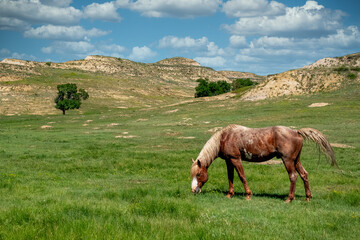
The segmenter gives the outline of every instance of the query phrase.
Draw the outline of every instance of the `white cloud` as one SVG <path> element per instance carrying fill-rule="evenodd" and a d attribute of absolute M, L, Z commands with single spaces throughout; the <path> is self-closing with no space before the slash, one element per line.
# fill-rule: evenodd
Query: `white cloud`
<path fill-rule="evenodd" d="M 69 6 L 72 1 L 73 0 L 60 0 L 62 1 L 56 0 L 40 0 L 41 3 L 45 5 L 60 7 L 65 7 Z"/>
<path fill-rule="evenodd" d="M 20 31 L 25 30 L 30 28 L 30 24 L 29 24 L 24 21 L 14 18 L 4 17 L 0 17 L 0 30 L 11 30 Z"/>
<path fill-rule="evenodd" d="M 281 15 L 285 13 L 285 5 L 281 3 L 275 1 L 271 1 L 270 3 L 266 0 L 251 0 L 253 1 L 245 0 L 229 0 L 223 4 L 223 12 L 229 17 L 245 17 L 264 16 Z"/>
<path fill-rule="evenodd" d="M 25 53 L 12 52 L 9 50 L 5 48 L 1 48 L 3 49 L 0 49 L 0 58 L 2 59 L 7 58 L 11 58 L 27 60 L 36 60 L 36 57 L 32 55 L 29 55 Z"/>
<path fill-rule="evenodd" d="M 180 38 L 173 36 L 165 36 L 167 37 L 163 37 L 159 42 L 159 47 L 162 48 L 178 48 L 176 49 L 185 48 L 197 48 L 206 47 L 209 42 L 207 38 L 205 37 L 200 38 L 198 39 L 194 39 L 188 36 L 184 38 Z"/>
<path fill-rule="evenodd" d="M 225 53 L 223 49 L 218 47 L 214 42 L 209 42 L 207 45 L 207 53 L 205 53 L 209 56 L 223 55 Z"/>
<path fill-rule="evenodd" d="M 101 20 L 108 21 L 118 22 L 122 20 L 122 19 L 117 11 L 117 7 L 115 2 L 106 2 L 102 4 L 97 3 L 93 3 L 89 5 L 84 8 L 84 16 L 88 18 Z"/>
<path fill-rule="evenodd" d="M 236 48 L 240 48 L 247 47 L 248 45 L 247 40 L 246 42 L 246 38 L 245 36 L 233 35 L 232 35 L 229 40 L 230 42 L 230 46 Z"/>
<path fill-rule="evenodd" d="M 127 7 L 132 10 L 138 11 L 143 15 L 149 17 L 169 17 L 188 18 L 202 16 L 206 16 L 214 14 L 217 10 L 222 1 L 220 0 L 190 0 L 192 1 L 184 0 L 138 0 L 133 2 L 121 0 L 116 2 L 118 6 Z"/>
<path fill-rule="evenodd" d="M 138 47 L 137 46 L 133 48 L 131 53 L 128 58 L 135 61 L 140 61 L 145 60 L 149 58 L 154 57 L 156 54 L 156 52 L 152 51 L 148 46 Z"/>
<path fill-rule="evenodd" d="M 46 25 L 36 28 L 32 28 L 24 32 L 24 36 L 28 38 L 48 39 L 55 40 L 77 41 L 82 40 L 89 40 L 89 37 L 97 37 L 105 35 L 109 33 L 95 28 L 93 28 L 90 30 L 86 30 L 80 26 L 73 26 L 69 27 L 63 26 Z"/>
<path fill-rule="evenodd" d="M 237 66 L 237 70 L 241 66 L 246 66 L 245 71 L 249 71 L 261 74 L 266 74 L 286 71 L 290 69 L 302 67 L 324 57 L 344 55 L 344 51 L 350 53 L 359 51 L 360 41 L 360 32 L 357 26 L 350 26 L 346 28 L 337 30 L 336 33 L 331 34 L 319 38 L 315 37 L 310 38 L 276 37 L 263 36 L 252 40 L 247 48 L 243 48 L 234 53 L 227 52 L 226 59 L 234 59 L 234 62 L 229 62 L 233 66 Z"/>
<path fill-rule="evenodd" d="M 258 38 L 260 39 L 256 39 L 251 42 L 251 47 L 255 47 L 260 48 L 258 47 L 267 48 L 282 48 L 295 47 L 295 42 L 294 38 L 276 37 L 271 37 L 266 36 L 262 37 Z"/>
<path fill-rule="evenodd" d="M 21 0 L 17 1 L 7 0 L 0 0 L 0 16 L 15 19 L 29 23 L 34 23 L 36 24 L 41 23 L 61 25 L 66 25 L 75 24 L 79 22 L 83 14 L 81 11 L 72 7 L 60 7 L 53 5 L 43 5 L 40 1 L 34 0 Z M 61 5 L 64 6 L 64 4 Z"/>
<path fill-rule="evenodd" d="M 88 42 L 84 41 L 73 42 L 61 41 L 54 41 L 51 46 L 42 48 L 41 50 L 43 53 L 50 54 L 54 53 L 61 54 L 68 54 L 78 56 L 82 55 L 81 56 L 89 54 L 89 53 L 95 49 L 94 45 Z"/>
<path fill-rule="evenodd" d="M 321 36 L 334 32 L 341 26 L 341 18 L 344 14 L 339 11 L 333 11 L 326 9 L 321 5 L 314 1 L 307 1 L 305 5 L 300 7 L 286 8 L 286 13 L 283 15 L 272 17 L 265 16 L 249 17 L 240 18 L 237 22 L 232 25 L 225 25 L 224 27 L 233 34 L 246 35 L 254 35 L 291 36 L 295 35 L 298 37 Z"/>
<path fill-rule="evenodd" d="M 122 46 L 114 44 L 107 45 L 101 44 L 99 47 L 99 49 L 105 52 L 109 53 L 109 55 L 111 55 L 125 52 L 126 48 Z"/>
<path fill-rule="evenodd" d="M 213 67 L 220 68 L 225 66 L 226 64 L 226 60 L 225 58 L 220 56 L 215 56 L 217 57 L 197 57 L 193 59 L 198 62 L 203 66 Z"/>
<path fill-rule="evenodd" d="M 218 47 L 214 42 L 210 42 L 207 37 L 203 37 L 196 39 L 192 38 L 188 36 L 183 38 L 179 38 L 174 36 L 167 36 L 159 40 L 159 48 L 172 48 L 180 50 L 183 50 L 183 52 L 188 52 L 190 51 L 204 54 L 208 56 L 224 55 L 224 51 L 223 49 Z"/>
<path fill-rule="evenodd" d="M 359 30 L 357 26 L 350 26 L 344 29 L 340 29 L 334 34 L 324 37 L 320 38 L 318 41 L 319 46 L 325 46 L 335 48 L 349 49 L 352 48 L 359 50 L 360 42 L 360 34 Z"/>

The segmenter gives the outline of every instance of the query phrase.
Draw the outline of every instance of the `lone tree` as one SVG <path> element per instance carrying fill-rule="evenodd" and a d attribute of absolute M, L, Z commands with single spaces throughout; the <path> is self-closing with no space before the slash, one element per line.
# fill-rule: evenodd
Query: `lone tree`
<path fill-rule="evenodd" d="M 83 89 L 79 89 L 79 92 L 78 92 L 76 84 L 66 83 L 68 84 L 62 84 L 57 86 L 58 91 L 57 96 L 55 100 L 56 105 L 55 108 L 62 110 L 64 116 L 65 115 L 65 111 L 71 109 L 79 109 L 81 104 L 81 99 L 85 100 L 89 98 L 89 94 Z"/>

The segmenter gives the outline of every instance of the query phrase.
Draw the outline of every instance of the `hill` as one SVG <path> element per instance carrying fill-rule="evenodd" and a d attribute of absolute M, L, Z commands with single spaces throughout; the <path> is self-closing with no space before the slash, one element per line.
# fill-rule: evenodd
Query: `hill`
<path fill-rule="evenodd" d="M 229 82 L 237 78 L 248 78 L 261 83 L 248 91 L 238 93 L 242 100 L 254 101 L 286 96 L 301 95 L 334 90 L 353 84 L 360 84 L 360 52 L 346 56 L 322 59 L 308 66 L 302 68 L 264 77 L 251 73 L 231 71 L 216 71 L 211 68 L 202 66 L 194 60 L 180 57 L 165 59 L 155 63 L 141 63 L 119 58 L 100 56 L 89 56 L 84 59 L 59 63 L 26 61 L 14 59 L 4 59 L 0 64 L 0 114 L 10 115 L 19 114 L 52 114 L 57 113 L 53 101 L 56 94 L 56 85 L 64 83 L 75 83 L 89 92 L 90 96 L 87 107 L 92 109 L 109 108 L 147 108 L 196 101 L 193 97 L 197 78 L 207 78 L 211 81 L 225 80 Z M 210 100 L 224 99 L 235 94 L 217 97 Z"/>
<path fill-rule="evenodd" d="M 62 63 L 24 61 L 15 59 L 4 59 L 0 64 L 0 114 L 40 114 L 55 113 L 53 99 L 56 94 L 56 88 L 57 84 L 72 82 L 89 91 L 90 97 L 89 101 L 93 107 L 118 107 L 122 108 L 152 106 L 164 104 L 172 104 L 184 100 L 193 98 L 197 78 L 207 78 L 211 81 L 224 80 L 230 82 L 239 76 L 250 78 L 256 81 L 261 81 L 263 77 L 250 73 L 218 71 L 201 65 L 193 60 L 179 57 L 167 59 L 154 63 L 141 63 L 119 58 L 99 56 L 89 56 L 82 60 L 70 61 Z"/>
<path fill-rule="evenodd" d="M 360 52 L 346 56 L 333 58 L 326 58 L 319 60 L 312 64 L 299 69 L 287 71 L 287 72 L 267 76 L 266 80 L 243 95 L 242 99 L 247 100 L 261 100 L 269 98 L 273 98 L 282 96 L 310 94 L 325 91 L 331 91 L 342 87 L 349 84 L 360 83 L 360 77 L 359 73 L 360 69 Z"/>

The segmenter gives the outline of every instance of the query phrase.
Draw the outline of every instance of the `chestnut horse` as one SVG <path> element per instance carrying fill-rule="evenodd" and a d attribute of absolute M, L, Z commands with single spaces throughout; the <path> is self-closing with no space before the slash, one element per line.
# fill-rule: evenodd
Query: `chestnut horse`
<path fill-rule="evenodd" d="M 261 162 L 269 160 L 275 157 L 281 158 L 289 175 L 290 183 L 290 188 L 289 195 L 286 202 L 291 202 L 294 198 L 295 186 L 297 178 L 297 173 L 299 173 L 305 188 L 306 200 L 309 201 L 312 196 L 309 186 L 308 174 L 300 162 L 300 156 L 303 143 L 303 139 L 307 140 L 311 140 L 317 144 L 322 152 L 331 160 L 332 165 L 337 165 L 333 149 L 330 144 L 322 133 L 315 129 L 309 128 L 305 128 L 298 130 L 293 130 L 287 127 L 280 126 L 276 126 L 264 128 L 249 128 L 238 125 L 230 125 L 225 128 L 217 132 L 207 141 L 196 160 L 193 162 L 191 170 L 192 188 L 192 192 L 200 194 L 202 186 L 208 181 L 208 168 L 217 157 L 221 157 L 226 161 L 229 184 L 229 190 L 227 197 L 231 198 L 234 194 L 233 180 L 234 178 L 234 168 L 235 168 L 243 184 L 246 195 L 246 199 L 251 199 L 252 193 L 247 183 L 242 164 L 242 160 L 252 162 Z"/>

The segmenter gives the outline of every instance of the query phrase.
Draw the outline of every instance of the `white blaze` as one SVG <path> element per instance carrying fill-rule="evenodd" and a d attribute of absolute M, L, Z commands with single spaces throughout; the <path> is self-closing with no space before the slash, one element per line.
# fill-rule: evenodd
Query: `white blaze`
<path fill-rule="evenodd" d="M 195 190 L 198 184 L 198 182 L 196 178 L 196 176 L 195 176 L 192 181 L 192 190 Z"/>

